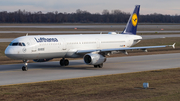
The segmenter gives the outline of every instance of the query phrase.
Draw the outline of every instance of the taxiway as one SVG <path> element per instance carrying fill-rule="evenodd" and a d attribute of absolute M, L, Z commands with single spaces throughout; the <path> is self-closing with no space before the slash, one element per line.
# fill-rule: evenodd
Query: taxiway
<path fill-rule="evenodd" d="M 75 25 L 77 24 L 72 25 L 74 24 L 66 25 L 67 24 L 54 25 L 52 24 L 48 25 L 44 24 L 44 25 L 39 24 L 35 25 L 17 25 L 13 26 L 9 25 L 4 26 L 6 25 L 1 25 L 0 28 L 63 28 L 72 29 L 76 28 L 80 29 L 78 28 L 82 29 L 87 28 L 85 29 L 94 28 L 98 28 L 96 29 L 101 28 L 122 28 L 124 29 L 126 25 L 126 23 L 125 23 L 121 25 L 118 24 L 118 25 L 111 24 L 107 25 L 96 24 L 98 25 L 95 24 L 91 25 L 83 24 L 77 25 L 79 24 Z M 139 24 L 138 27 L 139 28 L 147 29 L 145 28 L 154 29 L 173 29 L 171 30 L 175 29 L 179 29 L 180 25 L 178 24 L 166 24 L 162 23 L 164 24 Z"/>
<path fill-rule="evenodd" d="M 41 34 L 45 33 L 54 34 L 52 33 L 59 34 L 78 34 L 76 33 L 83 34 L 93 34 L 104 33 L 102 34 L 106 33 L 107 34 L 109 32 L 113 32 L 111 31 L 105 31 L 101 30 L 103 31 L 0 31 L 0 33 L 8 33 L 6 34 L 10 33 L 14 34 L 12 33 L 25 33 L 23 34 L 29 33 L 33 33 L 37 34 L 37 33 Z M 142 33 L 171 33 L 175 34 L 176 33 L 180 33 L 180 31 L 138 31 L 136 32 L 141 34 Z M 123 31 L 117 31 L 117 33 L 121 33 Z"/>
<path fill-rule="evenodd" d="M 37 63 L 29 63 L 29 70 L 27 71 L 22 71 L 21 68 L 23 64 L 22 64 L 0 65 L 0 85 L 6 85 L 24 83 L 37 82 L 53 80 L 69 79 L 73 78 L 77 78 L 94 76 L 107 75 L 114 74 L 127 73 L 144 71 L 161 69 L 174 68 L 180 67 L 179 60 L 180 62 L 180 53 L 176 53 L 172 54 L 147 55 L 137 56 L 132 56 L 122 57 L 108 58 L 103 68 L 93 68 L 93 66 L 84 64 L 83 60 L 72 60 L 70 61 L 70 65 L 66 67 L 63 67 L 59 66 L 59 62 L 57 61 L 53 62 Z"/>

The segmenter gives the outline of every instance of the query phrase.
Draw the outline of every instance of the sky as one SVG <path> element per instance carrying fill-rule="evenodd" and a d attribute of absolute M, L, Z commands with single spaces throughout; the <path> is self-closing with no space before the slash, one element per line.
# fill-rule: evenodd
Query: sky
<path fill-rule="evenodd" d="M 107 10 L 111 12 L 113 10 L 120 10 L 124 12 L 131 13 L 136 5 L 141 5 L 140 12 L 140 14 L 148 14 L 159 13 L 161 14 L 180 15 L 180 8 L 179 3 L 180 5 L 180 0 L 0 0 L 0 11 L 4 11 L 13 12 L 19 10 L 24 10 L 32 12 L 42 11 L 43 13 L 52 12 L 56 11 L 64 13 L 65 12 L 69 13 L 76 12 L 77 9 L 81 9 L 81 10 L 90 12 L 91 13 L 99 13 L 101 14 L 103 10 Z"/>

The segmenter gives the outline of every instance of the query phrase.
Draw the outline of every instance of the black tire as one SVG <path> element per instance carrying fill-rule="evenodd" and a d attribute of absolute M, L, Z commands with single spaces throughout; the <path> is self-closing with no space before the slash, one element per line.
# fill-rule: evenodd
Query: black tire
<path fill-rule="evenodd" d="M 22 68 L 22 71 L 26 70 L 25 69 L 24 65 Z"/>
<path fill-rule="evenodd" d="M 28 67 L 25 67 L 25 71 L 29 70 L 28 69 Z"/>
<path fill-rule="evenodd" d="M 65 59 L 66 60 L 61 59 L 60 61 L 60 65 L 63 66 L 68 66 L 69 64 L 69 60 Z"/>
<path fill-rule="evenodd" d="M 64 65 L 67 66 L 69 65 L 69 60 L 66 59 L 64 62 Z"/>
<path fill-rule="evenodd" d="M 99 66 L 95 65 L 94 64 L 94 68 L 97 68 Z"/>
<path fill-rule="evenodd" d="M 99 68 L 102 68 L 103 66 L 103 64 L 98 65 Z"/>
<path fill-rule="evenodd" d="M 60 61 L 60 65 L 63 66 L 64 66 L 64 60 L 62 58 Z"/>
<path fill-rule="evenodd" d="M 24 66 L 22 67 L 22 71 L 27 71 L 28 69 L 28 67 Z"/>

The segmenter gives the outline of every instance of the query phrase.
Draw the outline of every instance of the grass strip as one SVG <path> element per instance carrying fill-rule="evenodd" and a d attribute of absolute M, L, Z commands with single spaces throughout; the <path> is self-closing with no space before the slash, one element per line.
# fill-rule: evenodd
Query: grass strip
<path fill-rule="evenodd" d="M 70 101 L 85 101 L 83 100 L 90 101 L 120 101 L 118 100 L 125 101 L 152 101 L 156 100 L 167 101 L 171 100 L 178 101 L 180 98 L 180 77 L 179 72 L 180 74 L 180 67 L 175 69 L 158 70 L 150 71 L 133 73 L 121 74 L 103 76 L 93 77 L 82 78 L 78 79 L 74 79 L 54 81 L 43 82 L 39 83 L 25 84 L 6 86 L 0 86 L 0 99 L 1 101 L 5 100 L 12 101 L 20 100 L 27 101 L 31 100 L 36 101 L 42 100 L 47 101 L 51 100 L 52 101 L 58 100 L 63 101 L 61 100 Z M 144 82 L 148 82 L 150 84 L 150 88 L 146 89 L 142 89 L 142 85 Z"/>

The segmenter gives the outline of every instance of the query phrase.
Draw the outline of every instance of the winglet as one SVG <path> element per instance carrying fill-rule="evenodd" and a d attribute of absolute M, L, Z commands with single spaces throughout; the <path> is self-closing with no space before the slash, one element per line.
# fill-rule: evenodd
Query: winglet
<path fill-rule="evenodd" d="M 175 43 L 171 46 L 175 49 L 175 44 L 177 43 Z"/>
<path fill-rule="evenodd" d="M 177 43 L 172 44 L 174 45 L 168 45 L 169 47 L 173 47 L 174 50 L 175 48 L 175 44 Z"/>

